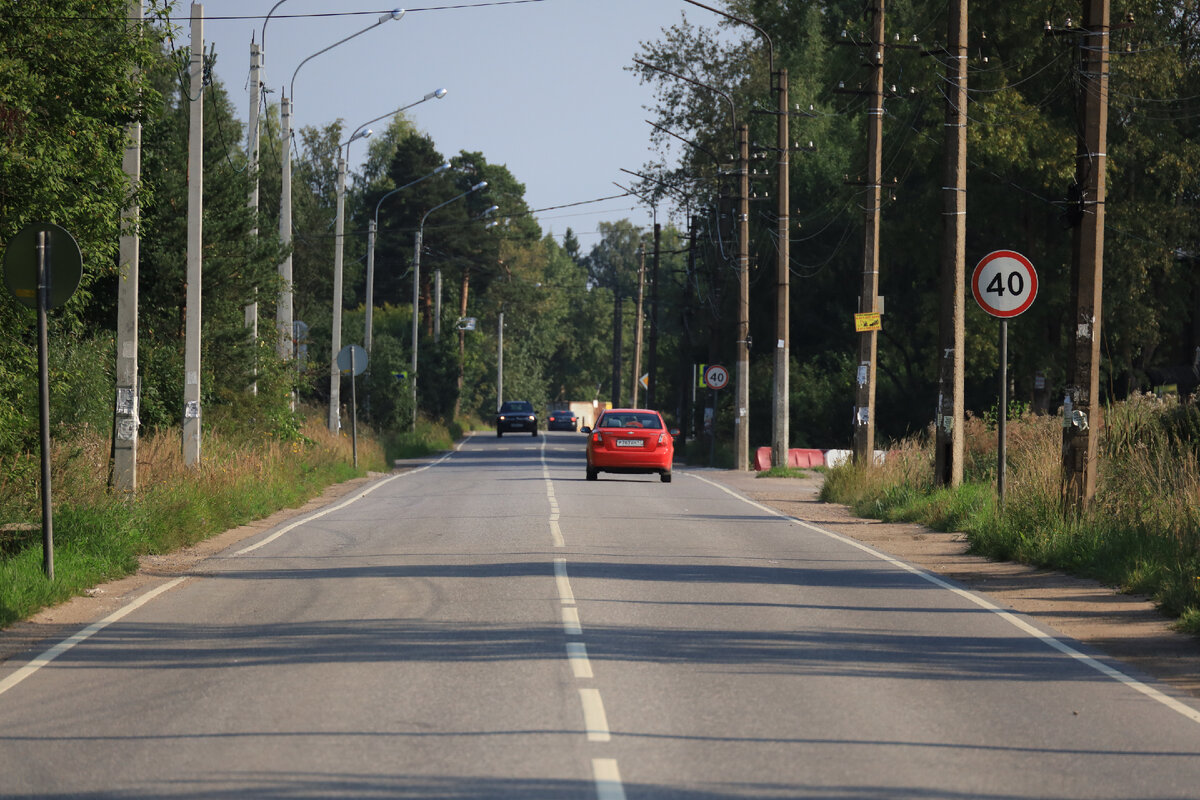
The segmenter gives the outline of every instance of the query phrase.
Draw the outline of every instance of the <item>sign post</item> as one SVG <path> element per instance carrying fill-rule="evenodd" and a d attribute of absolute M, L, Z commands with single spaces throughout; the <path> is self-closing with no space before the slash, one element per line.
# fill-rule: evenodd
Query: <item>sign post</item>
<path fill-rule="evenodd" d="M 357 446 L 357 420 L 356 377 L 365 371 L 368 361 L 368 357 L 364 348 L 358 345 L 351 344 L 343 347 L 339 351 L 336 361 L 340 373 L 344 374 L 348 372 L 351 376 L 352 445 L 353 461 L 356 470 L 358 465 Z"/>
<path fill-rule="evenodd" d="M 704 365 L 702 376 L 702 384 L 713 390 L 713 423 L 710 435 L 710 452 L 709 467 L 713 466 L 715 455 L 716 421 L 719 404 L 719 391 L 728 385 L 730 377 L 729 370 L 722 365 L 716 364 Z"/>
<path fill-rule="evenodd" d="M 1000 374 L 998 428 L 998 463 L 997 488 L 999 507 L 1003 508 L 1006 489 L 1006 429 L 1008 394 L 1007 379 L 1007 320 L 1026 311 L 1032 304 L 1038 292 L 1038 277 L 1032 264 L 1024 255 L 1008 250 L 998 250 L 987 255 L 977 264 L 972 277 L 972 291 L 977 302 L 984 311 L 1000 320 L 1000 337 L 999 342 Z"/>
<path fill-rule="evenodd" d="M 48 335 L 47 312 L 64 304 L 78 288 L 82 274 L 82 256 L 76 242 L 69 232 L 57 225 L 33 222 L 17 233 L 7 244 L 4 260 L 5 284 L 18 303 L 37 310 L 41 457 L 42 487 L 43 568 L 47 579 L 53 580 L 54 576 L 48 371 Z"/>

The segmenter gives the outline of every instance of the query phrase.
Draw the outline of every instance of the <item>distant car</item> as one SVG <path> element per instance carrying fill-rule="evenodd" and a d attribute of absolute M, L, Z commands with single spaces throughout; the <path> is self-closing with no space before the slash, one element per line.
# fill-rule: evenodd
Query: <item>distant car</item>
<path fill-rule="evenodd" d="M 578 419 L 574 413 L 569 410 L 555 410 L 550 413 L 547 422 L 547 426 L 548 430 L 560 430 L 577 431 Z"/>
<path fill-rule="evenodd" d="M 662 482 L 671 482 L 674 450 L 673 442 L 678 430 L 668 430 L 659 411 L 645 409 L 614 409 L 603 411 L 594 428 L 584 427 L 580 430 L 588 436 L 586 451 L 586 480 L 597 481 L 599 472 L 634 474 L 641 473 L 658 473 Z"/>
<path fill-rule="evenodd" d="M 495 424 L 498 438 L 506 432 L 527 432 L 536 437 L 538 433 L 537 417 L 533 405 L 528 401 L 505 401 L 497 412 Z"/>

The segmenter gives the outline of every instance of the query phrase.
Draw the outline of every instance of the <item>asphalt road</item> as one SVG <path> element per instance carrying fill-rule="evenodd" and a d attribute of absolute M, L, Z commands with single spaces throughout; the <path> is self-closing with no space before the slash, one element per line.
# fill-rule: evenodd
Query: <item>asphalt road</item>
<path fill-rule="evenodd" d="M 771 512 L 697 472 L 677 468 L 672 485 L 652 476 L 612 476 L 586 483 L 580 435 L 557 433 L 537 437 L 471 437 L 457 452 L 426 467 L 381 479 L 321 511 L 250 539 L 34 660 L 13 659 L 0 666 L 0 797 L 362 797 L 478 799 L 645 798 L 1193 798 L 1200 796 L 1200 710 L 1130 670 L 959 588 L 827 531 Z"/>

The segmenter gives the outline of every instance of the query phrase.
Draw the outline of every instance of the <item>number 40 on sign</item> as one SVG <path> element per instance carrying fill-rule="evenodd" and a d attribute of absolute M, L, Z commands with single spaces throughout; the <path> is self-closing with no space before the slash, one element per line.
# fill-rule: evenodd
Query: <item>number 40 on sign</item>
<path fill-rule="evenodd" d="M 972 279 L 972 291 L 979 306 L 990 315 L 1004 319 L 1018 316 L 1031 306 L 1037 294 L 1038 286 L 1037 274 L 1028 258 L 1014 251 L 999 250 L 986 255 L 976 266 Z"/>

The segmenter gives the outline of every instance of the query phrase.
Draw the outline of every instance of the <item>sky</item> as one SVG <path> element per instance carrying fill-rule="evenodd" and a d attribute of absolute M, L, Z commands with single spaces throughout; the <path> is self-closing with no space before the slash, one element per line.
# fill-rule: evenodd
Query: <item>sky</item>
<path fill-rule="evenodd" d="M 444 87 L 446 97 L 421 103 L 406 113 L 447 158 L 463 150 L 482 152 L 489 163 L 504 164 L 526 188 L 525 199 L 531 209 L 545 209 L 618 195 L 636 179 L 621 169 L 639 171 L 654 155 L 650 144 L 653 92 L 628 68 L 644 43 L 659 40 L 663 29 L 681 21 L 685 10 L 689 21 L 715 27 L 716 15 L 678 0 L 433 0 L 311 59 L 296 73 L 301 61 L 338 41 L 375 24 L 388 5 L 328 0 L 284 0 L 266 22 L 264 58 L 269 101 L 276 104 L 295 73 L 294 126 L 322 126 L 341 118 L 349 130 Z M 264 19 L 278 0 L 212 0 L 203 4 L 205 49 L 216 46 L 216 72 L 245 122 L 249 109 L 249 57 L 251 37 L 262 44 Z M 585 254 L 598 240 L 598 222 L 626 219 L 649 229 L 651 211 L 635 197 L 537 212 L 543 231 L 561 238 L 569 226 L 579 238 Z M 178 46 L 187 44 L 187 3 L 175 9 L 183 30 Z M 351 147 L 351 170 L 361 163 L 367 145 L 358 142 Z"/>

